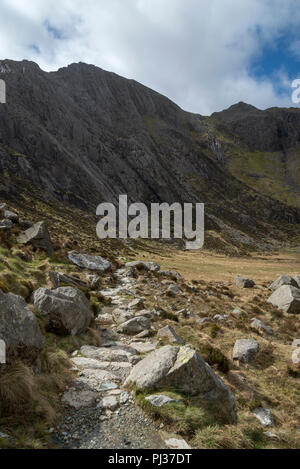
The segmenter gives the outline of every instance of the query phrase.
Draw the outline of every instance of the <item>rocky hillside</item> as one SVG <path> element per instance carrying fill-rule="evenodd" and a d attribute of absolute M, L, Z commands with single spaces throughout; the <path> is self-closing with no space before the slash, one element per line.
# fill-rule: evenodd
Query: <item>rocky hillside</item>
<path fill-rule="evenodd" d="M 15 62 L 7 60 L 2 62 L 0 77 L 7 81 L 7 104 L 0 107 L 0 196 L 16 200 L 23 195 L 51 201 L 60 201 L 92 212 L 101 201 L 115 201 L 119 194 L 128 194 L 131 200 L 149 203 L 155 201 L 206 202 L 207 246 L 227 251 L 265 249 L 274 244 L 274 240 L 285 241 L 300 221 L 300 211 L 269 197 L 276 195 L 272 190 L 258 190 L 252 179 L 244 176 L 244 170 L 235 170 L 230 166 L 239 165 L 240 158 L 227 160 L 227 147 L 238 149 L 253 151 L 257 141 L 260 152 L 269 141 L 268 152 L 278 151 L 282 140 L 278 129 L 277 141 L 271 134 L 268 139 L 258 138 L 256 129 L 261 123 L 254 124 L 250 132 L 247 122 L 238 129 L 232 122 L 239 117 L 226 117 L 227 113 L 207 118 L 185 112 L 165 97 L 138 83 L 83 63 L 73 64 L 56 72 L 46 73 L 33 62 Z M 281 133 L 287 132 L 284 142 L 288 145 L 296 140 L 296 123 L 288 124 L 290 115 L 297 117 L 297 112 L 282 111 L 281 120 L 287 123 Z M 276 126 L 276 111 L 270 111 L 270 134 Z M 272 185 L 283 182 L 271 173 Z M 250 120 L 256 122 L 257 111 Z"/>
<path fill-rule="evenodd" d="M 275 279 L 272 272 L 268 272 L 268 282 L 258 282 L 241 275 L 222 281 L 186 280 L 177 270 L 163 269 L 158 263 L 144 259 L 147 245 L 125 246 L 117 241 L 101 242 L 89 234 L 90 217 L 86 217 L 81 225 L 77 222 L 85 213 L 69 209 L 64 217 L 46 205 L 27 206 L 27 210 L 0 203 L 0 339 L 6 343 L 6 364 L 0 363 L 0 448 L 173 449 L 208 448 L 299 448 L 299 372 L 297 340 L 300 333 L 300 280 L 299 271 Z M 161 246 L 149 243 L 147 256 L 153 255 Z M 177 251 L 171 246 L 163 251 L 171 257 Z M 194 253 L 188 252 L 191 266 Z"/>
<path fill-rule="evenodd" d="M 221 167 L 225 168 L 234 176 L 260 192 L 266 194 L 291 206 L 300 207 L 300 108 L 285 109 L 281 108 L 273 108 L 263 111 L 244 103 L 239 103 L 222 112 L 214 113 L 208 120 L 208 133 L 212 138 L 216 138 L 216 147 L 215 156 Z"/>

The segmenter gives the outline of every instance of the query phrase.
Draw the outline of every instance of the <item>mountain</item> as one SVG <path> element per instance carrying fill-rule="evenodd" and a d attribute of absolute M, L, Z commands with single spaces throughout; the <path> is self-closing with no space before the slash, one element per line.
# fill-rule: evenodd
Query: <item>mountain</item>
<path fill-rule="evenodd" d="M 209 121 L 214 135 L 218 134 L 218 139 L 223 152 L 223 166 L 233 175 L 252 187 L 289 205 L 300 207 L 300 108 L 294 108 L 287 109 L 281 108 L 273 108 L 262 111 L 244 103 L 239 103 L 222 112 L 214 113 Z"/>
<path fill-rule="evenodd" d="M 0 198 L 37 197 L 54 203 L 58 201 L 93 212 L 99 203 L 105 201 L 117 201 L 119 194 L 128 194 L 130 201 L 153 202 L 206 202 L 207 247 L 243 249 L 265 248 L 275 239 L 283 241 L 300 221 L 300 209 L 277 201 L 272 186 L 280 185 L 284 177 L 290 190 L 294 190 L 295 207 L 300 183 L 296 181 L 299 159 L 296 155 L 299 138 L 297 123 L 300 118 L 300 111 L 272 109 L 263 112 L 241 103 L 223 112 L 206 117 L 186 112 L 164 96 L 136 82 L 87 64 L 79 63 L 48 73 L 41 70 L 37 64 L 27 61 L 17 62 L 7 60 L 1 61 L 0 78 L 5 79 L 7 87 L 7 104 L 0 106 Z M 257 182 L 269 169 L 269 159 L 274 156 L 286 170 L 284 175 L 277 173 L 277 162 L 268 175 L 271 188 L 260 187 Z M 256 159 L 263 165 L 255 172 Z"/>

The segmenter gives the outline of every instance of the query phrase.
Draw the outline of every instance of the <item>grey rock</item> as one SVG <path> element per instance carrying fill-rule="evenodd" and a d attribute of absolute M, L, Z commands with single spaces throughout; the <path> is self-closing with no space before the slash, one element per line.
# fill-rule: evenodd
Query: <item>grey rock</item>
<path fill-rule="evenodd" d="M 300 290 L 300 275 L 296 275 L 294 278 L 295 282 L 296 280 L 297 286 Z"/>
<path fill-rule="evenodd" d="M 62 284 L 67 285 L 71 285 L 71 286 L 87 288 L 88 285 L 83 281 L 73 276 L 70 276 L 64 273 L 60 272 L 53 271 L 49 271 L 49 279 L 53 286 L 53 288 L 59 288 Z"/>
<path fill-rule="evenodd" d="M 89 346 L 86 345 L 81 347 L 80 351 L 83 356 L 89 358 L 101 361 L 108 362 L 132 362 L 133 355 L 138 355 L 138 351 L 134 349 L 126 348 L 125 349 L 109 347 L 109 348 Z"/>
<path fill-rule="evenodd" d="M 138 317 L 133 318 L 126 322 L 120 325 L 117 330 L 120 333 L 128 334 L 129 335 L 133 334 L 137 334 L 145 330 L 146 330 L 150 329 L 151 325 L 151 323 L 149 319 L 142 316 Z"/>
<path fill-rule="evenodd" d="M 273 433 L 266 431 L 268 432 L 263 432 L 264 435 L 268 438 L 272 440 L 278 440 L 276 441 L 280 440 L 280 437 L 277 435 Z"/>
<path fill-rule="evenodd" d="M 255 330 L 259 332 L 260 333 L 265 333 L 268 335 L 273 335 L 273 330 L 262 321 L 256 318 L 253 318 L 251 324 L 250 323 L 250 328 Z"/>
<path fill-rule="evenodd" d="M 136 365 L 135 365 L 125 383 L 125 385 L 133 383 L 141 390 L 153 390 L 160 389 L 164 387 L 173 387 L 189 395 L 198 395 L 205 400 L 217 407 L 219 412 L 231 423 L 236 422 L 236 409 L 234 397 L 230 391 L 222 381 L 204 361 L 196 351 L 188 347 L 165 346 L 155 351 L 150 354 Z"/>
<path fill-rule="evenodd" d="M 295 287 L 298 288 L 298 285 L 295 279 L 288 275 L 281 275 L 280 277 L 269 286 L 269 289 L 274 291 L 281 287 L 282 286 L 286 285 L 290 285 Z"/>
<path fill-rule="evenodd" d="M 201 325 L 204 324 L 212 323 L 212 322 L 211 318 L 207 317 L 203 317 L 205 318 L 198 319 L 196 322 Z"/>
<path fill-rule="evenodd" d="M 274 306 L 285 312 L 289 313 L 300 314 L 300 289 L 294 287 L 289 285 L 284 285 L 275 290 L 268 300 L 268 303 L 270 303 Z"/>
<path fill-rule="evenodd" d="M 134 300 L 129 303 L 128 306 L 129 309 L 139 309 L 144 308 L 144 304 L 142 299 L 140 298 L 138 298 Z"/>
<path fill-rule="evenodd" d="M 159 394 L 161 395 L 152 395 L 145 398 L 145 400 L 149 402 L 155 407 L 161 407 L 167 404 L 173 403 L 178 401 L 169 397 L 170 396 L 163 395 Z"/>
<path fill-rule="evenodd" d="M 236 286 L 243 288 L 252 288 L 255 286 L 255 282 L 251 279 L 244 277 L 240 276 L 236 276 L 235 278 L 235 282 Z"/>
<path fill-rule="evenodd" d="M 18 223 L 19 219 L 19 218 L 18 214 L 15 213 L 11 211 L 7 210 L 5 210 L 4 213 L 4 218 L 9 220 L 13 222 L 14 223 Z"/>
<path fill-rule="evenodd" d="M 64 404 L 77 410 L 88 406 L 94 403 L 99 396 L 98 392 L 94 390 L 84 389 L 70 389 L 63 394 L 62 399 L 63 404 Z"/>
<path fill-rule="evenodd" d="M 143 270 L 155 272 L 159 272 L 160 270 L 160 265 L 154 262 L 135 261 L 133 262 L 126 263 L 126 267 L 129 268 L 135 268 L 138 270 Z"/>
<path fill-rule="evenodd" d="M 120 404 L 125 404 L 129 401 L 130 397 L 129 393 L 128 393 L 124 391 L 124 392 L 121 393 L 120 398 Z"/>
<path fill-rule="evenodd" d="M 169 326 L 165 326 L 165 327 L 159 330 L 157 334 L 159 338 L 160 337 L 163 337 L 167 339 L 168 339 L 169 342 L 173 344 L 185 345 L 185 341 L 178 335 L 173 327 Z"/>
<path fill-rule="evenodd" d="M 167 440 L 165 440 L 165 442 L 166 446 L 171 449 L 174 450 L 184 450 L 191 449 L 191 448 L 187 443 L 185 440 L 176 438 L 171 438 Z"/>
<path fill-rule="evenodd" d="M 218 314 L 214 316 L 214 320 L 217 321 L 222 322 L 228 319 L 228 315 L 222 315 Z"/>
<path fill-rule="evenodd" d="M 1 221 L 0 222 L 0 230 L 3 231 L 8 231 L 12 229 L 13 227 L 13 222 L 11 220 L 5 219 Z"/>
<path fill-rule="evenodd" d="M 50 254 L 53 252 L 53 248 L 48 230 L 45 222 L 38 222 L 28 229 L 17 238 L 19 244 L 26 244 L 30 243 L 35 247 L 43 250 Z"/>
<path fill-rule="evenodd" d="M 99 287 L 100 281 L 100 277 L 98 275 L 88 274 L 87 276 L 87 280 L 89 283 L 92 289 L 95 289 Z"/>
<path fill-rule="evenodd" d="M 107 396 L 101 400 L 99 407 L 104 408 L 102 409 L 114 411 L 115 410 L 119 407 L 119 403 L 116 397 L 114 396 Z"/>
<path fill-rule="evenodd" d="M 167 294 L 170 296 L 175 296 L 180 295 L 182 294 L 182 290 L 176 285 L 172 285 L 174 284 L 170 285 L 167 291 Z"/>
<path fill-rule="evenodd" d="M 124 309 L 116 308 L 113 312 L 112 314 L 115 322 L 118 324 L 122 324 L 127 321 L 133 318 L 133 313 L 130 311 Z"/>
<path fill-rule="evenodd" d="M 6 203 L 0 203 L 0 217 L 4 217 L 4 214 L 7 209 L 8 208 Z"/>
<path fill-rule="evenodd" d="M 261 424 L 266 427 L 275 425 L 274 424 L 274 422 L 272 414 L 270 410 L 266 408 L 258 408 L 254 410 L 253 413 L 261 423 Z"/>
<path fill-rule="evenodd" d="M 68 255 L 69 260 L 77 266 L 81 268 L 85 268 L 89 270 L 105 273 L 111 270 L 112 264 L 108 261 L 99 256 L 94 256 L 86 254 L 80 254 L 75 251 L 71 251 Z"/>
<path fill-rule="evenodd" d="M 235 308 L 232 312 L 233 315 L 238 317 L 243 315 L 244 313 L 241 309 L 237 308 Z"/>
<path fill-rule="evenodd" d="M 24 358 L 33 361 L 38 357 L 44 346 L 44 339 L 35 316 L 31 310 L 28 307 L 25 301 L 22 297 L 10 293 L 5 295 L 0 289 L 0 339 L 4 341 L 6 345 L 6 354 L 8 362 L 15 358 Z"/>
<path fill-rule="evenodd" d="M 182 279 L 182 276 L 177 271 L 173 270 L 169 270 L 167 271 L 161 271 L 161 275 L 166 276 L 164 277 L 169 277 L 170 279 L 175 281 L 178 280 Z"/>
<path fill-rule="evenodd" d="M 90 304 L 85 295 L 78 289 L 71 287 L 63 287 L 53 290 L 49 290 L 42 287 L 34 292 L 34 306 L 47 320 L 47 328 L 55 333 L 64 334 L 78 335 L 86 331 L 90 325 L 91 317 L 91 309 Z"/>
<path fill-rule="evenodd" d="M 250 363 L 251 361 L 255 360 L 256 356 L 259 351 L 259 346 L 258 342 L 252 339 L 239 339 L 241 340 L 237 340 L 234 346 L 233 353 L 233 360 L 238 360 L 241 362 L 246 363 Z"/>

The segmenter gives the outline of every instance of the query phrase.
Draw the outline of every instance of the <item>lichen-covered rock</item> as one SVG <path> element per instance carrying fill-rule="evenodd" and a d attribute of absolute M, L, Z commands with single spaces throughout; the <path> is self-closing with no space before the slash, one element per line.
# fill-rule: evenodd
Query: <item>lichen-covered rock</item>
<path fill-rule="evenodd" d="M 10 293 L 5 295 L 0 289 L 0 339 L 4 341 L 6 346 L 6 354 L 8 362 L 15 358 L 22 358 L 34 361 L 38 356 L 44 346 L 44 339 L 34 314 L 28 307 L 25 301 L 22 297 Z"/>
<path fill-rule="evenodd" d="M 211 404 L 229 423 L 235 423 L 237 418 L 236 413 L 235 399 L 230 390 L 226 387 L 224 383 L 204 361 L 196 351 L 188 347 L 165 346 L 149 354 L 146 358 L 135 365 L 125 383 L 125 385 L 134 384 L 141 390 L 153 390 L 173 387 L 189 395 L 197 395 L 202 398 L 204 402 Z"/>
<path fill-rule="evenodd" d="M 86 332 L 90 324 L 91 318 L 91 309 L 90 304 L 85 295 L 79 290 L 72 287 L 62 287 L 53 290 L 49 290 L 45 288 L 40 288 L 34 292 L 34 306 L 40 313 L 46 317 L 47 323 L 47 329 L 58 334 L 64 334 L 77 335 Z"/>
<path fill-rule="evenodd" d="M 282 286 L 286 285 L 290 285 L 296 287 L 297 289 L 298 285 L 295 279 L 292 277 L 288 275 L 281 275 L 280 277 L 269 286 L 269 289 L 274 291 L 281 287 Z"/>
<path fill-rule="evenodd" d="M 248 363 L 254 360 L 255 360 L 256 356 L 259 351 L 259 346 L 258 342 L 253 339 L 239 339 L 241 340 L 237 340 L 234 346 L 233 353 L 233 360 L 238 360 L 245 363 Z"/>
<path fill-rule="evenodd" d="M 279 288 L 272 294 L 268 300 L 268 302 L 277 307 L 284 312 L 298 314 L 300 313 L 300 289 L 294 287 L 290 285 L 284 285 Z"/>
<path fill-rule="evenodd" d="M 81 268 L 85 268 L 89 270 L 94 271 L 105 273 L 111 270 L 112 264 L 108 261 L 99 256 L 95 256 L 86 254 L 80 254 L 75 251 L 71 251 L 68 255 L 69 260 L 77 266 Z"/>
<path fill-rule="evenodd" d="M 45 251 L 49 254 L 53 253 L 53 248 L 48 230 L 45 222 L 38 222 L 19 236 L 17 240 L 19 244 L 26 244 L 30 243 L 36 248 L 41 249 Z"/>

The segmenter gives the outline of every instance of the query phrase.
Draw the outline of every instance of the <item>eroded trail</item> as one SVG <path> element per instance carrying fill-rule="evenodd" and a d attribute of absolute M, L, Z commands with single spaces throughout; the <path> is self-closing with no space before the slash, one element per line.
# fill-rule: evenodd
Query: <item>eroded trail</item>
<path fill-rule="evenodd" d="M 160 433 L 159 426 L 144 414 L 134 403 L 132 394 L 122 389 L 122 385 L 129 374 L 134 364 L 140 360 L 145 353 L 153 351 L 156 347 L 156 341 L 141 337 L 133 339 L 128 335 L 116 333 L 117 325 L 126 319 L 139 317 L 133 307 L 139 302 L 135 290 L 135 279 L 131 276 L 130 269 L 121 269 L 115 273 L 117 280 L 115 287 L 101 291 L 102 295 L 111 301 L 111 307 L 105 308 L 103 314 L 99 318 L 103 337 L 102 344 L 99 348 L 87 346 L 81 348 L 72 358 L 77 374 L 70 389 L 62 396 L 66 411 L 61 425 L 58 430 L 54 432 L 54 437 L 59 446 L 68 448 L 89 449 L 142 449 L 147 448 L 162 449 L 167 447 Z M 136 327 L 136 332 L 144 326 L 133 322 L 132 328 Z M 147 336 L 150 331 L 144 330 L 141 335 Z M 128 304 L 128 297 L 132 299 Z M 105 326 L 106 321 L 109 325 Z"/>

